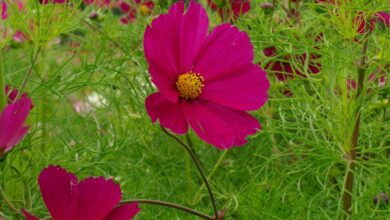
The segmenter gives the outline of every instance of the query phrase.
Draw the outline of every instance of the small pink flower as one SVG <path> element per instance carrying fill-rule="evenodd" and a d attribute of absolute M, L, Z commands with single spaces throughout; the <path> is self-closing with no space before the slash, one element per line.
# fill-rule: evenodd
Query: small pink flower
<path fill-rule="evenodd" d="M 208 3 L 212 10 L 216 10 L 223 19 L 226 16 L 231 17 L 231 13 L 233 13 L 234 17 L 236 18 L 241 15 L 246 13 L 251 9 L 250 0 L 236 0 L 222 1 L 221 3 L 217 4 L 215 0 L 207 0 Z"/>
<path fill-rule="evenodd" d="M 20 31 L 16 31 L 13 36 L 12 38 L 16 43 L 20 43 L 20 44 L 26 41 L 27 39 L 28 41 L 28 37 L 27 37 L 24 32 Z"/>
<path fill-rule="evenodd" d="M 7 5 L 3 0 L 0 4 L 1 8 L 0 6 L 1 10 L 1 18 L 2 20 L 6 20 L 8 18 L 7 9 Z"/>
<path fill-rule="evenodd" d="M 6 106 L 1 112 L 0 117 L 0 156 L 8 152 L 13 149 L 13 147 L 21 141 L 28 131 L 29 127 L 24 124 L 33 106 L 32 101 L 26 95 L 22 95 L 20 99 L 16 100 L 17 92 L 16 90 L 12 90 L 9 94 L 8 104 Z M 8 87 L 5 88 L 6 94 L 8 94 Z"/>
<path fill-rule="evenodd" d="M 128 220 L 133 218 L 140 210 L 137 203 L 117 206 L 121 199 L 121 190 L 119 185 L 114 183 L 112 179 L 107 180 L 102 177 L 90 177 L 79 182 L 75 175 L 58 166 L 49 166 L 40 173 L 38 181 L 43 199 L 53 219 L 58 220 Z M 27 220 L 36 220 L 39 219 L 26 211 L 22 210 L 24 215 Z"/>
<path fill-rule="evenodd" d="M 158 120 L 162 126 L 169 129 L 178 134 L 185 134 L 190 126 L 200 138 L 220 149 L 225 149 L 245 144 L 247 136 L 255 133 L 260 129 L 260 125 L 256 118 L 247 113 L 247 111 L 256 110 L 265 104 L 268 99 L 268 90 L 270 85 L 265 71 L 253 63 L 254 56 L 253 47 L 247 34 L 230 24 L 223 24 L 218 26 L 209 34 L 209 18 L 204 8 L 199 4 L 191 0 L 187 12 L 182 1 L 172 6 L 167 14 L 162 14 L 147 27 L 144 36 L 144 49 L 152 80 L 157 87 L 159 91 L 147 97 L 145 105 L 148 113 L 154 123 Z"/>

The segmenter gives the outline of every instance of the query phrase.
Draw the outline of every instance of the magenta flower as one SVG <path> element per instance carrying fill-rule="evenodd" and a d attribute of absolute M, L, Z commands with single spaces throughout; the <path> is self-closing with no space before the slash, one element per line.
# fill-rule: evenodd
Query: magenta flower
<path fill-rule="evenodd" d="M 376 15 L 377 19 L 378 17 L 379 22 L 383 23 L 385 26 L 385 27 L 389 28 L 390 26 L 390 14 L 386 12 L 380 12 L 376 13 Z"/>
<path fill-rule="evenodd" d="M 159 91 L 147 97 L 145 105 L 148 113 L 154 123 L 158 120 L 162 126 L 169 129 L 178 134 L 185 134 L 190 126 L 200 138 L 220 149 L 226 149 L 245 144 L 247 135 L 256 133 L 260 128 L 259 122 L 245 111 L 255 110 L 263 106 L 268 99 L 268 90 L 270 85 L 264 70 L 253 63 L 253 47 L 248 36 L 230 24 L 223 24 L 218 26 L 209 34 L 209 21 L 205 9 L 199 4 L 191 1 L 186 13 L 183 1 L 172 6 L 167 14 L 162 14 L 146 29 L 144 37 L 144 45 L 145 55 L 149 65 L 149 70 L 153 82 L 157 87 Z"/>
<path fill-rule="evenodd" d="M 251 9 L 250 0 L 233 0 L 225 1 L 207 0 L 208 4 L 211 8 L 212 10 L 217 11 L 222 18 L 227 15 L 229 18 L 231 15 L 232 12 L 235 18 L 236 16 L 236 18 L 242 14 L 245 14 Z"/>
<path fill-rule="evenodd" d="M 1 12 L 1 18 L 2 20 L 6 20 L 8 17 L 7 8 L 7 4 L 3 1 L 2 0 L 0 4 Z"/>
<path fill-rule="evenodd" d="M 119 185 L 114 183 L 113 179 L 107 180 L 102 177 L 90 177 L 79 182 L 75 175 L 58 166 L 49 166 L 40 173 L 38 181 L 43 199 L 53 219 L 58 220 L 128 220 L 133 218 L 140 210 L 137 203 L 117 206 L 121 198 L 121 190 Z M 26 211 L 22 210 L 26 220 L 36 220 L 39 219 Z"/>
<path fill-rule="evenodd" d="M 28 95 L 23 95 L 20 99 L 16 100 L 17 90 L 12 90 L 8 97 L 8 103 L 5 108 L 1 111 L 0 118 L 0 156 L 3 155 L 13 149 L 13 147 L 21 141 L 28 131 L 29 127 L 24 124 L 28 116 L 33 105 L 31 100 L 26 96 Z M 6 94 L 8 94 L 8 88 L 6 88 Z"/>

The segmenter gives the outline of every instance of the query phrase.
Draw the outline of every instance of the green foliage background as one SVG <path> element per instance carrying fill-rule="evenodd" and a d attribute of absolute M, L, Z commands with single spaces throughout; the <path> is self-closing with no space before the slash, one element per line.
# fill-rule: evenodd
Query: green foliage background
<path fill-rule="evenodd" d="M 283 59 L 284 55 L 315 53 L 321 55 L 322 72 L 281 83 L 270 73 L 271 88 L 269 102 L 261 109 L 252 113 L 262 124 L 262 131 L 248 139 L 250 144 L 224 152 L 202 142 L 191 132 L 190 136 L 207 173 L 212 175 L 210 179 L 217 198 L 218 207 L 226 209 L 226 219 L 341 219 L 343 215 L 341 199 L 346 171 L 346 153 L 350 145 L 356 107 L 362 104 L 362 121 L 358 146 L 359 152 L 353 194 L 353 219 L 389 219 L 389 205 L 384 202 L 375 205 L 372 198 L 382 192 L 390 195 L 390 162 L 389 155 L 390 139 L 389 82 L 381 88 L 376 81 L 368 81 L 368 75 L 380 69 L 384 70 L 390 62 L 389 43 L 389 28 L 377 27 L 369 37 L 368 64 L 363 98 L 355 101 L 355 91 L 347 88 L 347 79 L 357 79 L 357 65 L 362 45 L 355 40 L 362 38 L 354 29 L 350 18 L 356 17 L 356 11 L 365 11 L 369 14 L 390 9 L 386 0 L 355 0 L 349 5 L 342 5 L 338 15 L 334 14 L 335 6 L 322 7 L 309 0 L 300 5 L 300 23 L 286 22 L 286 16 L 279 4 L 273 12 L 264 10 L 260 6 L 261 0 L 253 0 L 251 11 L 234 22 L 242 30 L 248 33 L 254 45 L 256 59 L 263 67 L 270 58 L 263 55 L 263 48 L 276 46 L 281 53 L 276 59 Z M 75 173 L 81 179 L 93 175 L 111 177 L 121 184 L 124 199 L 137 198 L 159 199 L 183 204 L 212 215 L 212 211 L 206 191 L 189 158 L 179 145 L 163 133 L 158 125 L 152 124 L 144 108 L 144 98 L 155 90 L 150 81 L 142 46 L 145 27 L 159 14 L 167 11 L 170 1 L 157 1 L 151 16 L 139 16 L 135 22 L 128 25 L 120 25 L 118 15 L 99 9 L 99 21 L 92 21 L 87 18 L 94 8 L 87 8 L 83 11 L 65 6 L 42 6 L 34 1 L 28 1 L 26 12 L 20 13 L 14 8 L 6 24 L 26 32 L 32 41 L 19 45 L 5 40 L 4 58 L 6 83 L 17 87 L 21 85 L 39 47 L 40 51 L 25 90 L 34 101 L 35 106 L 29 119 L 30 131 L 25 140 L 3 159 L 1 175 L 2 190 L 17 208 L 24 208 L 41 217 L 49 215 L 40 196 L 37 180 L 38 173 L 50 164 L 57 164 Z M 148 205 L 141 205 L 142 211 L 136 219 L 197 219 L 179 211 Z M 71 106 L 76 101 L 84 101 L 94 93 L 106 99 L 89 113 L 80 115 Z M 19 219 L 0 199 L 0 215 L 8 219 Z M 222 22 L 218 15 L 208 8 L 212 27 Z M 314 38 L 322 32 L 324 37 L 321 42 L 315 42 Z M 37 28 L 31 31 L 29 23 L 33 19 Z M 286 88 L 293 93 L 291 97 L 283 95 Z M 300 67 L 292 60 L 287 60 L 306 71 L 307 67 Z"/>

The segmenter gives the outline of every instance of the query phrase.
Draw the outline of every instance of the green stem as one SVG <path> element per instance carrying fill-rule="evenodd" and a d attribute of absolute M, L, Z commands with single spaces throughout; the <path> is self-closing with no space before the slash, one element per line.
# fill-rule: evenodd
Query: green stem
<path fill-rule="evenodd" d="M 211 179 L 216 172 L 219 167 L 227 154 L 230 151 L 224 151 L 222 155 L 220 157 L 210 173 L 207 178 L 210 179 Z M 195 195 L 194 199 L 193 200 L 192 204 L 196 204 L 200 199 L 201 193 L 205 186 L 205 184 L 203 183 Z"/>
<path fill-rule="evenodd" d="M 7 103 L 7 98 L 5 92 L 5 86 L 4 73 L 3 56 L 3 50 L 4 49 L 0 48 L 0 113 L 4 109 Z"/>
<path fill-rule="evenodd" d="M 208 220 L 212 220 L 216 219 L 212 217 L 202 213 L 190 208 L 180 205 L 173 203 L 158 200 L 140 199 L 132 199 L 130 200 L 125 200 L 120 202 L 120 204 L 138 203 L 143 204 L 150 204 L 162 206 L 177 209 L 183 211 L 202 218 Z"/>
<path fill-rule="evenodd" d="M 351 139 L 351 145 L 349 151 L 346 156 L 347 164 L 347 170 L 346 177 L 344 185 L 344 190 L 342 199 L 343 201 L 344 218 L 349 220 L 352 213 L 352 196 L 354 181 L 354 173 L 356 165 L 357 149 L 361 117 L 361 100 L 363 95 L 364 95 L 363 91 L 364 81 L 367 63 L 366 64 L 367 57 L 368 43 L 369 29 L 366 21 L 366 25 L 365 29 L 366 33 L 361 53 L 361 59 L 358 65 L 357 71 L 358 73 L 358 78 L 357 91 L 355 99 L 357 105 L 355 113 L 355 123 Z"/>
<path fill-rule="evenodd" d="M 212 205 L 213 206 L 214 214 L 215 219 L 218 219 L 218 211 L 215 200 L 214 196 L 207 178 L 202 168 L 199 160 L 196 154 L 192 151 L 191 147 L 187 145 L 181 140 L 166 130 L 165 128 L 161 127 L 164 132 L 182 146 L 188 152 L 195 164 L 197 169 L 203 180 L 203 181 L 207 188 Z"/>
<path fill-rule="evenodd" d="M 186 180 L 187 180 L 186 182 L 187 188 L 186 186 L 187 194 L 187 204 L 190 203 L 190 198 L 192 194 L 193 190 L 191 182 L 192 182 L 191 180 L 193 179 L 191 171 L 191 159 L 189 155 L 187 154 L 185 154 L 184 158 L 185 162 Z"/>

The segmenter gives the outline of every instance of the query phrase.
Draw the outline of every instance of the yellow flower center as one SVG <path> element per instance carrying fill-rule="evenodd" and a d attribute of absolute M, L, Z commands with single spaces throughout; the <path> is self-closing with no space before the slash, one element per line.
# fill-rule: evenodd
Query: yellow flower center
<path fill-rule="evenodd" d="M 180 97 L 187 99 L 194 99 L 198 97 L 202 92 L 202 90 L 204 86 L 204 78 L 199 74 L 191 72 L 190 72 L 179 75 L 176 82 L 176 86 L 180 94 Z"/>
<path fill-rule="evenodd" d="M 139 7 L 140 12 L 142 15 L 146 15 L 150 13 L 150 9 L 147 5 L 143 4 L 142 3 Z"/>

